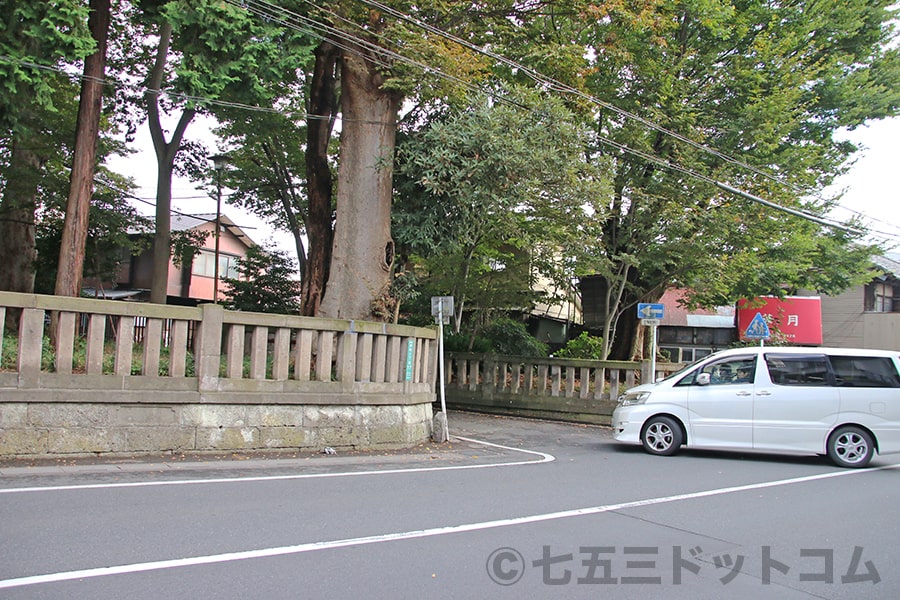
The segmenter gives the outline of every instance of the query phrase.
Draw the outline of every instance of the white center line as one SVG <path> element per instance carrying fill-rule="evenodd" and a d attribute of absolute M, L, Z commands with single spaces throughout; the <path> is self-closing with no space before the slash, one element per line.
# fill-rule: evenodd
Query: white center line
<path fill-rule="evenodd" d="M 238 552 L 71 571 L 0 580 L 0 589 L 73 580 L 178 568 L 297 554 L 331 549 L 437 536 L 528 524 L 566 518 L 593 515 L 614 511 L 662 504 L 803 483 L 875 472 L 882 470 L 900 468 L 900 463 L 863 470 L 849 470 L 757 483 L 605 505 L 498 520 L 339 540 L 316 542 L 295 545 Z"/>

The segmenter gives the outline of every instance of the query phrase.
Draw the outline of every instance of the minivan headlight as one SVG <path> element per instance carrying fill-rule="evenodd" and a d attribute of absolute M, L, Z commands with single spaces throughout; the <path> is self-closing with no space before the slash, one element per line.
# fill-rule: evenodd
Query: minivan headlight
<path fill-rule="evenodd" d="M 649 398 L 651 392 L 641 392 L 637 393 L 626 393 L 620 396 L 618 400 L 618 405 L 622 406 L 626 406 L 642 404 Z"/>

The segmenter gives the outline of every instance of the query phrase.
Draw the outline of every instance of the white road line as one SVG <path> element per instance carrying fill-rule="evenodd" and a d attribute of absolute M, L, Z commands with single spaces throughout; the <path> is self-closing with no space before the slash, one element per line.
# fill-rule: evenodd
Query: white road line
<path fill-rule="evenodd" d="M 566 518 L 593 515 L 614 511 L 763 489 L 868 473 L 882 470 L 900 468 L 900 463 L 863 470 L 846 470 L 815 475 L 743 485 L 578 509 L 498 520 L 339 540 L 316 542 L 289 546 L 212 555 L 46 574 L 4 580 L 0 580 L 0 589 L 115 575 L 170 569 L 296 554 L 332 549 L 438 536 L 529 524 Z"/>
<path fill-rule="evenodd" d="M 60 491 L 147 487 L 237 483 L 347 477 L 394 474 L 506 467 L 547 463 L 555 460 L 554 456 L 546 453 L 500 445 L 459 436 L 452 436 L 457 439 L 489 447 L 518 452 L 539 457 L 539 459 L 512 462 L 434 467 L 421 467 L 359 471 L 339 472 L 312 474 L 299 474 L 268 476 L 151 481 L 96 484 L 67 485 L 0 489 L 0 495 L 9 494 Z"/>

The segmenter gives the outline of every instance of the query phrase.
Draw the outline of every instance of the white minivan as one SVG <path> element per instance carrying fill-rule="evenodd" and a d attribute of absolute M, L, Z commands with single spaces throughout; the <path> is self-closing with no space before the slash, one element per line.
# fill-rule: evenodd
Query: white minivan
<path fill-rule="evenodd" d="M 900 453 L 900 353 L 874 350 L 788 347 L 750 347 L 732 349 L 712 354 L 659 382 L 637 386 L 620 396 L 612 418 L 615 440 L 642 445 L 648 453 L 670 456 L 682 446 L 715 449 L 736 449 L 824 454 L 841 467 L 865 467 L 876 451 L 880 454 Z"/>

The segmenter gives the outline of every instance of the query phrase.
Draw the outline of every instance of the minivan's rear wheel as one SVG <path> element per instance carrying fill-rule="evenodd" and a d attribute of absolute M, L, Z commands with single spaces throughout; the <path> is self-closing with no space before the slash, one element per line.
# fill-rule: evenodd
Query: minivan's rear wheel
<path fill-rule="evenodd" d="M 827 442 L 827 452 L 830 459 L 837 465 L 842 467 L 859 468 L 866 466 L 870 461 L 874 453 L 874 441 L 871 435 L 865 430 L 855 426 L 844 426 L 832 433 Z"/>
<path fill-rule="evenodd" d="M 680 425 L 674 419 L 663 416 L 655 416 L 648 420 L 642 432 L 641 439 L 644 449 L 651 454 L 667 456 L 673 454 L 678 451 L 683 442 L 683 437 Z"/>

